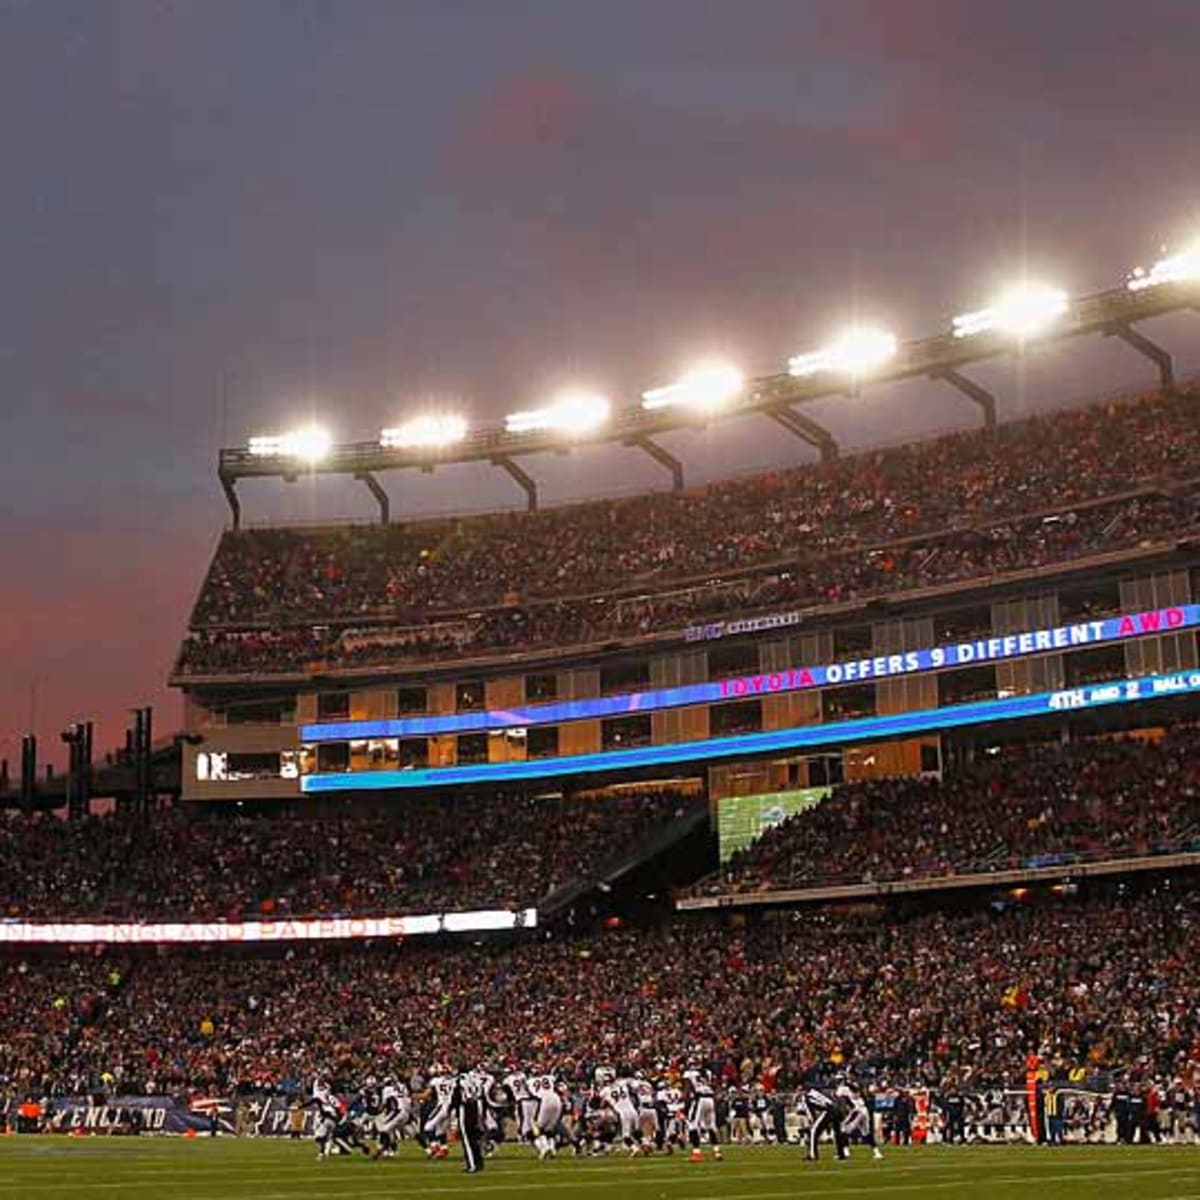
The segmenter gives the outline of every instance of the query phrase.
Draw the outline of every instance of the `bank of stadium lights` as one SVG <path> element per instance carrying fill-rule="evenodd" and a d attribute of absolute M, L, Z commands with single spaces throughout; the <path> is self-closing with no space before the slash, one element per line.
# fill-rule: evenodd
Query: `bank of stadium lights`
<path fill-rule="evenodd" d="M 990 307 L 953 317 L 953 333 L 956 338 L 963 338 L 989 332 L 999 333 L 1019 339 L 1026 339 L 1042 333 L 1067 312 L 1069 305 L 1068 293 L 1058 288 L 1041 282 L 1021 282 L 1003 291 Z"/>
<path fill-rule="evenodd" d="M 611 402 L 605 397 L 595 393 L 580 391 L 570 391 L 562 394 L 545 407 L 508 414 L 505 418 L 506 432 L 517 434 L 541 431 L 556 431 L 567 435 L 588 433 L 603 425 L 611 415 Z"/>
<path fill-rule="evenodd" d="M 382 430 L 379 440 L 381 446 L 389 449 L 410 448 L 434 448 L 450 446 L 462 441 L 465 437 L 468 429 L 468 422 L 464 417 L 454 414 L 429 414 L 413 418 L 399 426 Z"/>
<path fill-rule="evenodd" d="M 1200 280 L 1200 240 L 1189 248 L 1177 254 L 1163 258 L 1156 262 L 1148 269 L 1140 267 L 1136 268 L 1130 277 L 1127 284 L 1129 290 L 1135 292 L 1170 283 Z"/>
<path fill-rule="evenodd" d="M 719 411 L 738 397 L 744 389 L 745 381 L 742 372 L 732 365 L 724 362 L 708 362 L 697 366 L 687 372 L 675 383 L 646 391 L 642 395 L 642 407 L 648 410 L 676 407 L 687 408 L 706 413 Z"/>
<path fill-rule="evenodd" d="M 806 378 L 821 374 L 833 374 L 859 378 L 881 368 L 897 353 L 898 341 L 894 334 L 881 328 L 863 325 L 849 327 L 824 348 L 818 351 L 793 357 L 789 361 L 789 373 L 796 378 Z"/>
<path fill-rule="evenodd" d="M 332 440 L 328 431 L 320 426 L 312 425 L 277 435 L 257 436 L 250 439 L 248 445 L 249 454 L 258 457 L 288 458 L 309 463 L 317 463 L 327 456 L 332 446 Z"/>

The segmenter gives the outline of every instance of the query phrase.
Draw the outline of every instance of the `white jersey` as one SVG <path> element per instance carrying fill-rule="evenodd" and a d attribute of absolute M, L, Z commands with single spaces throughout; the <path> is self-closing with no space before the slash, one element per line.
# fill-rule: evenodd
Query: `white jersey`
<path fill-rule="evenodd" d="M 632 1082 L 623 1078 L 601 1088 L 600 1095 L 605 1104 L 617 1112 L 626 1109 L 636 1110 L 636 1102 Z"/>
<path fill-rule="evenodd" d="M 425 1122 L 426 1131 L 441 1136 L 450 1122 L 453 1096 L 456 1084 L 456 1076 L 449 1074 L 441 1074 L 430 1078 L 428 1085 L 433 1098 L 433 1106 Z"/>
<path fill-rule="evenodd" d="M 440 1108 L 450 1109 L 456 1082 L 455 1076 L 447 1074 L 436 1076 L 430 1080 L 429 1085 L 434 1097 L 436 1106 Z"/>
<path fill-rule="evenodd" d="M 639 1112 L 639 1120 L 643 1133 L 655 1136 L 659 1133 L 659 1112 L 655 1105 L 655 1092 L 653 1086 L 644 1079 L 638 1077 L 633 1080 L 634 1093 Z"/>
<path fill-rule="evenodd" d="M 627 1141 L 633 1138 L 638 1127 L 638 1114 L 632 1082 L 623 1078 L 601 1088 L 600 1097 L 616 1116 L 619 1122 L 621 1137 Z"/>
<path fill-rule="evenodd" d="M 655 1095 L 656 1103 L 663 1106 L 670 1115 L 681 1115 L 684 1111 L 684 1100 L 682 1092 L 677 1088 L 665 1084 L 659 1086 Z"/>
<path fill-rule="evenodd" d="M 410 1117 L 412 1106 L 411 1097 L 408 1087 L 402 1083 L 387 1083 L 382 1090 L 382 1102 L 385 1119 L 390 1122 L 395 1121 L 405 1122 Z"/>
<path fill-rule="evenodd" d="M 312 1098 L 314 1106 L 319 1114 L 327 1119 L 336 1120 L 340 1115 L 340 1106 L 337 1100 L 329 1089 L 321 1085 L 314 1084 Z"/>
<path fill-rule="evenodd" d="M 534 1120 L 534 1126 L 537 1133 L 544 1135 L 553 1134 L 561 1123 L 563 1115 L 563 1102 L 557 1081 L 551 1072 L 543 1072 L 530 1077 L 530 1087 L 537 1104 Z"/>
<path fill-rule="evenodd" d="M 533 1100 L 533 1093 L 529 1079 L 524 1072 L 513 1072 L 504 1077 L 503 1084 L 511 1093 L 515 1102 L 518 1106 L 524 1101 Z"/>
<path fill-rule="evenodd" d="M 705 1070 L 690 1070 L 683 1075 L 689 1086 L 687 1117 L 689 1132 L 698 1136 L 714 1135 L 717 1127 L 714 1089 L 711 1078 Z"/>

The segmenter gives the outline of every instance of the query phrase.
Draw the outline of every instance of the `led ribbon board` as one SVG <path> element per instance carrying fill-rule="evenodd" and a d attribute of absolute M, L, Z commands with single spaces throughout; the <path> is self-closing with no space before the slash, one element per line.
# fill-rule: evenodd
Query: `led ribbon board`
<path fill-rule="evenodd" d="M 312 775 L 300 779 L 304 793 L 423 788 L 467 783 L 538 779 L 752 755 L 891 738 L 1111 705 L 1165 698 L 1200 691 L 1200 670 L 1161 676 L 1150 676 L 1065 690 L 811 726 L 666 745 L 566 756 L 554 759 L 429 768 Z"/>
<path fill-rule="evenodd" d="M 517 910 L 485 910 L 409 916 L 311 918 L 243 921 L 182 922 L 92 921 L 32 921 L 23 919 L 0 921 L 0 944 L 189 944 L 234 943 L 252 944 L 398 938 L 410 936 L 533 928 L 537 927 L 537 909 Z"/>
<path fill-rule="evenodd" d="M 689 705 L 696 705 L 880 679 L 980 664 L 1170 632 L 1200 625 L 1200 605 L 1188 604 L 1039 630 L 939 646 L 935 648 L 849 660 L 810 668 L 805 667 L 651 691 L 480 712 L 381 720 L 345 721 L 304 725 L 300 733 L 305 743 L 426 736 L 455 733 L 494 731 L 587 719 L 623 716 Z"/>

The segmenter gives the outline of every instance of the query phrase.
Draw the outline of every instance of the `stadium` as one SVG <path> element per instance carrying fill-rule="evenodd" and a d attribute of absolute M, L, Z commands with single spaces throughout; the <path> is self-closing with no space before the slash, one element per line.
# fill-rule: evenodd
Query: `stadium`
<path fill-rule="evenodd" d="M 1200 836 L 1194 695 L 1199 688 L 1195 390 L 1134 322 L 1198 301 L 1196 272 L 1170 261 L 1114 292 L 1069 302 L 1018 336 L 1023 344 L 1115 332 L 1155 363 L 1161 387 L 999 425 L 986 402 L 978 431 L 845 456 L 796 409 L 819 390 L 916 370 L 973 392 L 965 364 L 1012 350 L 1006 327 L 891 347 L 884 361 L 748 382 L 711 371 L 678 385 L 677 404 L 616 410 L 609 420 L 512 433 L 439 425 L 429 445 L 332 446 L 312 432 L 220 454 L 233 519 L 206 573 L 171 678 L 184 694 L 185 728 L 156 744 L 144 709 L 115 765 L 93 771 L 89 732 L 76 730 L 71 773 L 39 782 L 32 745 L 3 842 L 8 1013 L 40 1013 L 8 1031 L 6 1121 L 17 1130 L 317 1137 L 323 1148 L 371 1149 L 372 1092 L 391 1079 L 404 1098 L 397 1134 L 435 1153 L 436 1084 L 456 1066 L 488 1073 L 488 1138 L 520 1153 L 525 1073 L 550 1072 L 562 1112 L 540 1155 L 669 1152 L 684 1081 L 698 1078 L 714 1114 L 712 1150 L 802 1142 L 818 1122 L 805 1096 L 854 1088 L 870 1144 L 1195 1142 Z M 811 465 L 686 490 L 678 462 L 672 491 L 542 510 L 520 459 L 558 440 L 618 438 L 660 452 L 639 424 L 721 420 L 749 405 L 822 450 Z M 530 484 L 528 513 L 328 528 L 239 528 L 238 472 L 347 471 L 377 488 L 374 471 L 438 465 L 481 452 Z M 624 1079 L 647 1091 L 633 1132 L 606 1097 Z M 328 1142 L 316 1093 L 351 1106 Z M 109 815 L 87 816 L 93 795 L 118 797 Z M 71 821 L 36 814 L 64 802 Z"/>
<path fill-rule="evenodd" d="M 774 368 L 754 373 L 718 355 L 628 394 L 575 386 L 490 417 L 469 404 L 414 403 L 383 428 L 343 442 L 347 411 L 220 442 L 206 481 L 228 518 L 193 565 L 184 630 L 162 668 L 181 717 L 141 700 L 121 745 L 100 745 L 92 718 L 73 719 L 51 747 L 32 699 L 18 770 L 0 769 L 0 1196 L 366 1197 L 495 1193 L 744 1200 L 794 1195 L 1009 1194 L 1016 1188 L 1165 1200 L 1200 1196 L 1200 383 L 1180 366 L 1171 335 L 1200 313 L 1200 242 L 1185 240 L 1091 292 L 1025 275 L 917 338 L 859 317 L 828 338 L 780 348 Z M 1105 349 L 1142 382 L 1015 407 L 993 385 L 997 370 Z M 371 519 L 258 517 L 263 499 L 330 484 L 370 504 Z M 870 397 L 897 386 L 959 406 L 954 430 L 913 434 Z M 658 483 L 561 496 L 545 481 L 554 468 L 595 479 L 623 455 L 650 467 Z M 693 465 L 687 447 L 733 445 L 734 430 L 779 447 L 773 468 Z M 541 79 L 534 145 L 556 141 L 559 125 L 540 112 L 564 84 Z M 410 501 L 435 482 L 465 500 L 459 513 Z M 847 440 L 825 416 L 840 407 L 876 427 Z M 480 501 L 484 473 L 510 489 L 514 503 Z"/>

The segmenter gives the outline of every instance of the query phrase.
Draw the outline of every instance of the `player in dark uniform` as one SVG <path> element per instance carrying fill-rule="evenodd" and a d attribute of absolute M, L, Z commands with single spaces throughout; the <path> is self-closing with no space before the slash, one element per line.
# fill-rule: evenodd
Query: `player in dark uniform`
<path fill-rule="evenodd" d="M 967 1097 L 955 1081 L 951 1081 L 941 1098 L 941 1106 L 945 1119 L 944 1140 L 946 1144 L 965 1144 L 966 1138 Z"/>
<path fill-rule="evenodd" d="M 1128 1084 L 1122 1079 L 1116 1083 L 1111 1102 L 1111 1110 L 1116 1126 L 1116 1136 L 1118 1143 L 1131 1144 L 1135 1127 L 1132 1114 L 1133 1096 Z"/>

